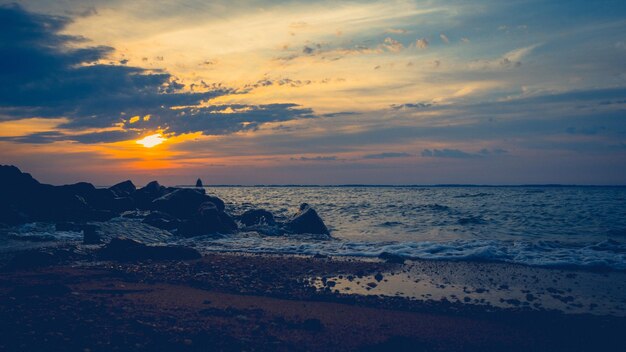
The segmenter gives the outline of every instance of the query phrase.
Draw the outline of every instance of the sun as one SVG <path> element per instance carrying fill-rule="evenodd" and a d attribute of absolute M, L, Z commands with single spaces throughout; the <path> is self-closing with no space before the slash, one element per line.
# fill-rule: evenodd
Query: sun
<path fill-rule="evenodd" d="M 136 141 L 137 144 L 140 144 L 147 148 L 151 148 L 160 144 L 167 140 L 165 137 L 164 137 L 159 133 L 147 136 L 142 139 Z"/>

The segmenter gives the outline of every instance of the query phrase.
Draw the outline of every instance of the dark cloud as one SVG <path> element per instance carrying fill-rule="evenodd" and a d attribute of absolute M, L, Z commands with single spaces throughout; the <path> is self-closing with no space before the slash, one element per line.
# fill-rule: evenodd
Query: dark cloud
<path fill-rule="evenodd" d="M 479 155 L 465 152 L 458 149 L 424 149 L 421 153 L 422 157 L 445 158 L 455 158 L 462 159 L 479 157 Z"/>
<path fill-rule="evenodd" d="M 365 155 L 364 154 L 363 159 L 376 159 L 395 158 L 399 158 L 411 156 L 412 155 L 404 152 L 383 152 L 385 153 L 371 154 Z"/>
<path fill-rule="evenodd" d="M 491 150 L 484 148 L 477 153 L 484 156 L 495 155 L 501 155 L 508 154 L 508 151 L 500 148 L 496 148 Z"/>
<path fill-rule="evenodd" d="M 221 134 L 253 129 L 265 122 L 282 121 L 304 117 L 313 117 L 312 111 L 293 104 L 276 104 L 247 106 L 193 107 L 212 98 L 229 94 L 243 94 L 232 89 L 203 83 L 204 92 L 189 92 L 167 72 L 122 65 L 101 64 L 114 49 L 110 47 L 99 46 L 76 49 L 71 45 L 87 41 L 83 38 L 60 34 L 71 21 L 68 17 L 33 14 L 16 5 L 0 6 L 0 22 L 3 26 L 0 35 L 0 121 L 33 117 L 52 118 L 65 117 L 69 121 L 59 128 L 74 131 L 69 135 L 61 132 L 57 133 L 37 134 L 11 139 L 18 142 L 32 142 L 43 143 L 66 139 L 84 143 L 116 141 L 134 134 L 122 131 L 80 134 L 81 129 L 106 128 L 125 122 L 128 128 L 127 117 L 138 115 L 152 115 L 151 119 L 132 126 L 134 130 L 160 128 L 175 134 L 200 131 L 206 134 Z M 301 82 L 285 81 L 279 84 L 306 84 Z"/>
<path fill-rule="evenodd" d="M 417 103 L 393 104 L 389 106 L 394 110 L 407 109 L 422 109 L 427 108 L 432 106 L 432 104 L 430 103 L 419 102 Z"/>
<path fill-rule="evenodd" d="M 315 157 L 305 157 L 293 158 L 292 156 L 291 160 L 304 161 L 335 161 L 339 159 L 335 156 L 317 156 Z"/>

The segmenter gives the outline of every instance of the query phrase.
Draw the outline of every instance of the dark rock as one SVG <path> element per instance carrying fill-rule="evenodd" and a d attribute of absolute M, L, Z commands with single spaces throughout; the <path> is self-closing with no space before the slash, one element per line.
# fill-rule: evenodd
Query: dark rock
<path fill-rule="evenodd" d="M 152 203 L 153 209 L 160 211 L 165 212 L 178 218 L 189 218 L 195 214 L 201 204 L 207 200 L 206 196 L 202 193 L 195 189 L 183 189 L 181 188 L 156 199 Z"/>
<path fill-rule="evenodd" d="M 214 204 L 220 212 L 224 212 L 225 210 L 225 203 L 219 198 L 215 196 L 205 195 L 205 198 L 207 202 L 210 202 Z"/>
<path fill-rule="evenodd" d="M 0 204 L 0 224 L 13 225 L 17 225 L 23 223 L 29 222 L 29 216 L 21 211 L 16 209 L 14 205 L 8 204 Z"/>
<path fill-rule="evenodd" d="M 132 181 L 128 180 L 123 182 L 122 182 L 115 185 L 109 188 L 115 195 L 117 197 L 128 197 L 132 195 L 136 190 L 136 188 Z"/>
<path fill-rule="evenodd" d="M 203 184 L 200 178 L 198 178 L 196 182 L 196 185 L 194 186 L 201 188 L 203 187 Z"/>
<path fill-rule="evenodd" d="M 5 268 L 14 270 L 19 269 L 30 269 L 49 266 L 57 264 L 60 260 L 59 257 L 51 253 L 42 251 L 28 251 L 24 252 L 21 252 L 16 255 L 10 260 Z"/>
<path fill-rule="evenodd" d="M 100 235 L 97 232 L 98 227 L 95 225 L 86 225 L 84 226 L 83 227 L 83 243 L 88 245 L 97 244 L 101 244 L 102 242 Z"/>
<path fill-rule="evenodd" d="M 215 204 L 211 202 L 204 202 L 198 209 L 195 216 L 191 219 L 181 224 L 179 228 L 179 234 L 185 236 L 194 236 L 220 233 L 223 234 L 234 233 L 237 229 L 237 225 L 229 215 L 219 210 Z"/>
<path fill-rule="evenodd" d="M 153 211 L 148 215 L 144 218 L 142 222 L 160 229 L 168 230 L 172 230 L 178 227 L 180 223 L 180 221 L 169 214 L 158 211 Z"/>
<path fill-rule="evenodd" d="M 122 261 L 162 260 L 189 260 L 201 258 L 201 254 L 196 250 L 191 248 L 179 246 L 148 246 L 142 243 L 130 239 L 120 238 L 114 238 L 104 247 L 98 251 L 98 255 L 103 259 Z"/>
<path fill-rule="evenodd" d="M 380 273 L 377 273 L 374 277 L 377 282 L 378 282 L 382 281 L 383 277 L 384 276 Z"/>
<path fill-rule="evenodd" d="M 388 263 L 404 264 L 405 260 L 404 258 L 398 255 L 386 252 L 382 252 L 378 257 L 384 260 Z"/>
<path fill-rule="evenodd" d="M 137 190 L 132 196 L 133 199 L 137 208 L 145 210 L 147 209 L 151 209 L 153 201 L 158 198 L 166 194 L 166 187 L 162 186 L 156 181 L 152 181 L 144 187 Z"/>
<path fill-rule="evenodd" d="M 288 231 L 292 233 L 303 234 L 301 233 L 318 234 L 330 234 L 326 226 L 315 210 L 305 203 L 300 206 L 300 211 L 296 214 L 285 224 Z"/>
<path fill-rule="evenodd" d="M 276 222 L 272 213 L 266 210 L 262 209 L 252 209 L 254 210 L 249 210 L 243 213 L 239 218 L 242 223 L 247 226 L 262 225 L 275 225 Z"/>

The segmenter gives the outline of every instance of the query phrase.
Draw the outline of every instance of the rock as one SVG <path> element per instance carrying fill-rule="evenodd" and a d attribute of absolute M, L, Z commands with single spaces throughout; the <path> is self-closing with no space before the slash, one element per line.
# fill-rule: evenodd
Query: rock
<path fill-rule="evenodd" d="M 103 259 L 122 261 L 163 260 L 191 260 L 201 258 L 201 254 L 196 250 L 191 248 L 179 246 L 148 246 L 139 242 L 130 239 L 120 238 L 113 238 L 110 243 L 98 251 L 98 255 Z"/>
<path fill-rule="evenodd" d="M 300 206 L 300 211 L 291 218 L 285 225 L 286 228 L 289 232 L 299 234 L 307 233 L 312 234 L 330 234 L 326 226 L 315 210 L 305 203 Z"/>
<path fill-rule="evenodd" d="M 206 199 L 204 194 L 194 189 L 178 189 L 174 191 L 154 200 L 152 206 L 154 210 L 165 212 L 178 218 L 188 218 L 194 214 L 199 207 Z"/>
<path fill-rule="evenodd" d="M 224 202 L 216 197 L 208 196 L 195 189 L 187 189 L 181 188 L 174 191 L 154 200 L 152 203 L 153 209 L 165 212 L 178 218 L 184 219 L 188 219 L 195 215 L 201 204 L 208 202 L 213 203 L 219 211 L 224 211 Z"/>
<path fill-rule="evenodd" d="M 0 224 L 10 225 L 11 226 L 29 222 L 29 216 L 26 214 L 16 209 L 14 205 L 8 204 L 0 204 Z"/>
<path fill-rule="evenodd" d="M 272 213 L 266 210 L 262 209 L 252 209 L 254 210 L 249 210 L 243 213 L 239 218 L 242 223 L 247 226 L 262 225 L 275 225 L 276 222 Z"/>
<path fill-rule="evenodd" d="M 179 228 L 179 234 L 188 237 L 202 235 L 215 234 L 219 233 L 224 234 L 232 233 L 237 231 L 237 226 L 233 219 L 227 214 L 219 210 L 215 204 L 211 202 L 204 202 L 198 209 L 195 216 L 191 219 L 185 222 L 183 222 Z"/>
<path fill-rule="evenodd" d="M 12 166 L 0 166 L 0 197 L 2 201 L 0 207 L 0 221 L 5 223 L 16 224 L 28 221 L 75 221 L 106 220 L 115 216 L 120 209 L 129 207 L 127 203 L 116 204 L 113 193 L 108 190 L 97 189 L 91 184 L 84 182 L 60 186 L 41 184 L 27 174 Z"/>
<path fill-rule="evenodd" d="M 153 211 L 144 218 L 142 222 L 160 229 L 168 230 L 172 230 L 178 227 L 180 223 L 180 221 L 168 214 L 158 211 Z"/>
<path fill-rule="evenodd" d="M 198 178 L 196 182 L 196 185 L 194 186 L 201 188 L 203 187 L 203 184 L 200 178 Z"/>
<path fill-rule="evenodd" d="M 136 207 L 143 210 L 151 209 L 153 201 L 158 198 L 166 194 L 166 187 L 162 186 L 156 181 L 152 181 L 144 187 L 137 190 L 132 196 Z"/>
<path fill-rule="evenodd" d="M 132 195 L 136 190 L 136 186 L 129 180 L 122 182 L 115 185 L 109 188 L 115 195 L 117 197 L 128 197 Z"/>
<path fill-rule="evenodd" d="M 102 242 L 100 235 L 97 232 L 98 227 L 95 225 L 86 225 L 84 226 L 83 227 L 83 244 L 90 245 L 97 244 L 101 244 Z"/>

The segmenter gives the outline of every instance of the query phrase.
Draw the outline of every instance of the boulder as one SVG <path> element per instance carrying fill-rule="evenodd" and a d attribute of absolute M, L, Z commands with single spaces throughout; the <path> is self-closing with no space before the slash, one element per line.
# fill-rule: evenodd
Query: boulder
<path fill-rule="evenodd" d="M 194 216 L 202 203 L 207 202 L 211 202 L 216 206 L 218 210 L 223 211 L 225 203 L 218 198 L 206 195 L 202 192 L 196 189 L 181 188 L 156 199 L 151 203 L 154 210 L 165 212 L 178 218 L 188 219 Z"/>
<path fill-rule="evenodd" d="M 29 174 L 23 173 L 17 168 L 13 166 L 0 166 L 0 204 L 0 222 L 12 224 L 17 224 L 29 221 L 77 221 L 106 220 L 113 217 L 122 209 L 130 207 L 128 201 L 115 200 L 112 191 L 96 189 L 92 184 L 84 182 L 60 186 L 41 184 L 34 179 Z"/>
<path fill-rule="evenodd" d="M 201 258 L 201 254 L 196 250 L 191 248 L 180 246 L 148 246 L 142 243 L 130 239 L 122 238 L 113 238 L 107 245 L 98 251 L 99 258 L 109 260 L 126 261 L 161 260 L 191 260 Z"/>
<path fill-rule="evenodd" d="M 21 211 L 15 208 L 15 205 L 2 203 L 0 206 L 0 224 L 11 225 L 9 226 L 17 225 L 23 223 L 29 222 L 29 216 Z"/>
<path fill-rule="evenodd" d="M 126 180 L 126 181 L 121 182 L 109 188 L 115 195 L 117 197 L 128 197 L 132 195 L 136 190 L 136 188 L 134 184 L 130 180 Z"/>
<path fill-rule="evenodd" d="M 224 234 L 232 233 L 237 231 L 237 225 L 233 219 L 227 214 L 219 210 L 215 204 L 211 202 L 206 202 L 201 204 L 193 218 L 182 223 L 179 227 L 179 234 L 183 236 L 189 237 L 201 235 L 215 234 L 219 233 Z"/>
<path fill-rule="evenodd" d="M 166 194 L 166 187 L 162 186 L 156 181 L 152 181 L 144 187 L 137 190 L 132 196 L 133 199 L 137 208 L 144 210 L 151 209 L 153 201 L 158 198 Z"/>
<path fill-rule="evenodd" d="M 289 232 L 299 234 L 307 233 L 310 234 L 323 234 L 328 235 L 329 231 L 323 221 L 319 216 L 316 211 L 304 202 L 300 207 L 299 212 L 294 215 L 285 225 L 285 227 Z"/>
<path fill-rule="evenodd" d="M 262 209 L 253 209 L 245 212 L 240 216 L 239 215 L 239 219 L 245 226 L 266 225 L 275 225 L 276 222 L 272 213 L 266 210 Z"/>
<path fill-rule="evenodd" d="M 158 211 L 153 211 L 144 218 L 142 222 L 160 229 L 167 230 L 172 230 L 178 227 L 180 223 L 180 221 L 169 214 Z"/>

